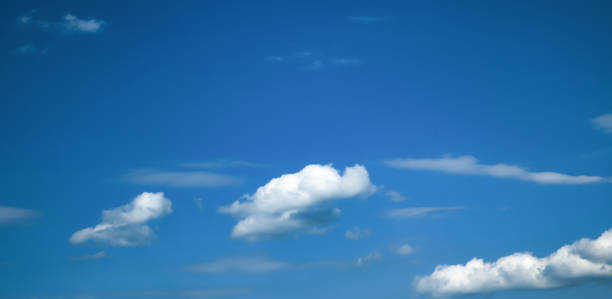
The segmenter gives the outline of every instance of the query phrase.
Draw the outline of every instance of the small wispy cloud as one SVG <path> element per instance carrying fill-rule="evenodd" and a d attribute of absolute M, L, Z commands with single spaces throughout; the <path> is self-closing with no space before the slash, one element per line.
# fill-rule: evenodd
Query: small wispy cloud
<path fill-rule="evenodd" d="M 292 63 L 302 69 L 315 71 L 331 67 L 339 68 L 346 67 L 354 67 L 363 65 L 364 61 L 358 58 L 346 57 L 329 57 L 323 54 L 315 53 L 308 51 L 302 51 L 289 55 L 280 55 L 268 56 L 266 60 L 273 63 Z"/>
<path fill-rule="evenodd" d="M 195 204 L 200 210 L 203 209 L 203 199 L 201 198 L 194 198 L 193 200 Z"/>
<path fill-rule="evenodd" d="M 31 44 L 25 44 L 25 45 L 18 47 L 16 51 L 18 54 L 27 55 L 44 55 L 48 52 L 48 48 L 40 48 L 36 47 Z"/>
<path fill-rule="evenodd" d="M 347 240 L 358 240 L 369 237 L 371 235 L 371 231 L 368 229 L 362 229 L 358 227 L 354 227 L 346 231 L 344 235 Z"/>
<path fill-rule="evenodd" d="M 137 169 L 131 171 L 124 175 L 124 178 L 128 181 L 135 184 L 177 187 L 215 187 L 235 185 L 241 183 L 241 179 L 232 176 L 202 171 L 165 171 L 153 169 Z"/>
<path fill-rule="evenodd" d="M 19 17 L 18 22 L 22 25 L 32 26 L 39 29 L 47 31 L 47 30 L 52 31 L 68 33 L 87 33 L 92 34 L 101 32 L 108 24 L 106 21 L 93 18 L 81 18 L 73 14 L 67 13 L 69 14 L 64 15 L 61 21 L 52 21 L 41 19 L 35 17 L 37 10 L 30 10 L 30 11 Z"/>
<path fill-rule="evenodd" d="M 38 11 L 34 9 L 33 9 L 18 18 L 18 22 L 22 24 L 27 24 L 31 22 L 35 13 Z"/>
<path fill-rule="evenodd" d="M 289 267 L 289 264 L 285 262 L 274 260 L 264 257 L 233 257 L 229 258 L 225 258 L 189 266 L 185 270 L 204 273 L 218 273 L 237 272 L 256 273 L 276 271 Z"/>
<path fill-rule="evenodd" d="M 349 16 L 348 15 L 347 20 L 354 23 L 367 24 L 372 24 L 383 20 L 385 19 L 381 17 L 371 16 Z"/>
<path fill-rule="evenodd" d="M 410 255 L 414 252 L 414 248 L 411 246 L 407 244 L 404 244 L 395 249 L 395 252 L 396 254 L 405 256 Z"/>
<path fill-rule="evenodd" d="M 439 215 L 436 213 L 447 211 L 463 210 L 465 207 L 460 206 L 443 206 L 439 207 L 421 207 L 403 208 L 393 209 L 385 213 L 386 218 L 399 219 L 405 219 L 421 217 L 432 216 Z"/>
<path fill-rule="evenodd" d="M 385 194 L 391 201 L 396 202 L 401 202 L 406 200 L 405 196 L 404 196 L 399 192 L 392 190 L 388 190 Z"/>
<path fill-rule="evenodd" d="M 607 133 L 612 133 L 612 114 L 605 114 L 594 118 L 591 121 L 596 127 L 602 130 Z"/>
<path fill-rule="evenodd" d="M 13 207 L 4 206 L 0 206 L 0 225 L 10 224 L 17 223 L 30 220 L 38 216 L 40 212 L 33 210 L 25 209 Z"/>
<path fill-rule="evenodd" d="M 72 14 L 66 14 L 63 19 L 64 19 L 62 26 L 66 32 L 83 33 L 97 33 L 101 31 L 106 26 L 107 22 L 102 20 L 96 19 L 90 18 L 92 19 L 86 19 L 80 18 Z"/>
<path fill-rule="evenodd" d="M 208 289 L 197 289 L 175 290 L 149 290 L 130 292 L 129 294 L 139 297 L 166 297 L 175 298 L 179 297 L 184 298 L 209 298 L 229 296 L 235 296 L 248 294 L 252 291 L 247 288 L 210 288 Z"/>
<path fill-rule="evenodd" d="M 501 178 L 515 179 L 542 184 L 585 184 L 605 182 L 610 182 L 610 180 L 600 176 L 574 175 L 570 175 L 556 172 L 533 172 L 519 166 L 499 163 L 491 165 L 480 164 L 476 158 L 472 156 L 463 156 L 455 157 L 447 155 L 440 158 L 426 159 L 416 159 L 412 158 L 404 159 L 396 159 L 384 161 L 386 165 L 395 168 L 405 169 L 434 171 L 446 173 L 465 175 L 477 175 Z"/>
<path fill-rule="evenodd" d="M 212 161 L 192 162 L 181 163 L 181 167 L 192 168 L 229 168 L 252 167 L 261 167 L 262 165 L 258 163 L 251 162 L 239 160 L 220 160 L 216 161 Z"/>
<path fill-rule="evenodd" d="M 103 259 L 107 257 L 105 251 L 99 251 L 99 252 L 92 254 L 88 254 L 76 257 L 72 257 L 71 260 L 76 262 L 87 261 Z"/>
<path fill-rule="evenodd" d="M 375 251 L 374 251 L 365 256 L 359 257 L 357 258 L 356 262 L 356 266 L 358 267 L 362 267 L 370 264 L 381 259 L 383 257 L 382 256 L 379 252 Z"/>

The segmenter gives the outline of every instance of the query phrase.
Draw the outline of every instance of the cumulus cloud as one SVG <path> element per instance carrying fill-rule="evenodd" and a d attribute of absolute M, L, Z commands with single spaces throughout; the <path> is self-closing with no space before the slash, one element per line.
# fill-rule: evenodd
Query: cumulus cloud
<path fill-rule="evenodd" d="M 592 119 L 592 123 L 598 128 L 608 133 L 612 133 L 612 114 L 605 114 Z"/>
<path fill-rule="evenodd" d="M 123 177 L 130 182 L 143 185 L 151 185 L 175 187 L 216 187 L 234 185 L 241 183 L 240 179 L 232 176 L 202 171 L 188 171 L 184 172 L 178 171 L 164 171 L 153 169 L 137 169 L 129 172 Z"/>
<path fill-rule="evenodd" d="M 265 185 L 258 188 L 254 194 L 245 196 L 244 200 L 238 200 L 228 206 L 220 207 L 219 212 L 233 215 L 241 220 L 233 228 L 231 236 L 235 238 L 244 238 L 248 240 L 256 240 L 260 238 L 302 232 L 317 226 L 325 224 L 336 219 L 340 213 L 339 209 L 321 208 L 316 206 L 331 200 L 353 197 L 359 195 L 367 195 L 375 190 L 375 186 L 370 183 L 369 175 L 365 167 L 358 165 L 347 167 L 342 175 L 330 165 L 311 164 L 296 173 L 286 174 L 272 180 Z"/>
<path fill-rule="evenodd" d="M 455 295 L 492 292 L 516 289 L 542 289 L 555 288 L 572 285 L 585 280 L 603 278 L 612 279 L 612 228 L 595 240 L 584 238 L 569 245 L 565 245 L 550 255 L 540 258 L 534 256 L 530 253 L 516 253 L 502 257 L 493 262 L 485 262 L 481 259 L 475 257 L 464 265 L 439 265 L 431 275 L 415 279 L 417 292 L 435 295 Z"/>
<path fill-rule="evenodd" d="M 245 272 L 250 273 L 270 272 L 283 269 L 289 266 L 286 262 L 278 261 L 263 257 L 233 257 L 231 258 L 225 258 L 187 267 L 187 270 L 196 272 L 209 273 Z"/>
<path fill-rule="evenodd" d="M 0 225 L 16 223 L 29 220 L 40 214 L 36 211 L 32 210 L 13 207 L 4 206 L 0 206 Z"/>
<path fill-rule="evenodd" d="M 359 267 L 365 266 L 370 264 L 381 259 L 382 257 L 382 255 L 378 252 L 375 251 L 368 254 L 368 255 L 357 258 L 356 262 L 356 266 Z"/>
<path fill-rule="evenodd" d="M 414 248 L 411 246 L 407 244 L 403 244 L 405 245 L 402 245 L 395 250 L 395 253 L 399 255 L 404 255 L 404 256 L 412 254 L 414 252 Z"/>
<path fill-rule="evenodd" d="M 89 241 L 93 241 L 118 246 L 128 246 L 147 245 L 155 236 L 154 232 L 146 223 L 151 220 L 163 217 L 172 212 L 172 206 L 171 201 L 164 197 L 164 192 L 154 193 L 144 192 L 135 198 L 132 202 L 114 209 L 102 211 L 102 222 L 94 227 L 88 227 L 73 233 L 69 240 L 73 244 L 80 244 Z"/>
<path fill-rule="evenodd" d="M 369 229 L 362 229 L 358 227 L 354 227 L 346 231 L 344 235 L 347 240 L 359 240 L 370 236 L 371 232 Z"/>
<path fill-rule="evenodd" d="M 397 159 L 385 161 L 385 164 L 391 167 L 406 169 L 435 171 L 454 174 L 469 175 L 478 175 L 523 180 L 543 184 L 585 184 L 610 181 L 600 176 L 570 175 L 554 172 L 532 172 L 520 166 L 504 164 L 498 164 L 490 165 L 480 164 L 476 158 L 472 156 L 462 156 L 458 157 L 444 156 L 442 158 L 426 159 Z"/>
<path fill-rule="evenodd" d="M 385 214 L 386 217 L 396 219 L 404 219 L 422 217 L 435 215 L 434 213 L 438 212 L 458 210 L 465 209 L 461 206 L 442 206 L 440 207 L 421 207 L 403 208 L 393 209 L 389 211 Z"/>
<path fill-rule="evenodd" d="M 106 22 L 102 20 L 94 19 L 83 19 L 71 14 L 67 14 L 63 17 L 64 21 L 62 25 L 64 29 L 69 32 L 84 33 L 96 33 L 101 31 L 106 24 Z"/>
<path fill-rule="evenodd" d="M 385 193 L 385 195 L 392 201 L 397 202 L 401 202 L 406 200 L 406 198 L 399 192 L 392 190 L 390 190 Z"/>

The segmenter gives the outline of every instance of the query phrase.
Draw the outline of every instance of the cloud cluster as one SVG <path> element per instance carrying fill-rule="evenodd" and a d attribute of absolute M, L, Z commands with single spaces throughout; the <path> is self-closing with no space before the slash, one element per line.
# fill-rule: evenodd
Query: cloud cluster
<path fill-rule="evenodd" d="M 226 175 L 203 171 L 165 171 L 153 169 L 136 169 L 127 173 L 124 177 L 127 181 L 137 184 L 176 187 L 216 187 L 234 185 L 241 183 L 240 179 L 232 176 Z"/>
<path fill-rule="evenodd" d="M 369 229 L 362 229 L 358 227 L 354 227 L 346 231 L 344 235 L 347 240 L 359 240 L 370 236 L 371 232 Z"/>
<path fill-rule="evenodd" d="M 530 253 L 516 253 L 500 258 L 494 262 L 485 262 L 481 259 L 475 258 L 463 265 L 438 265 L 432 274 L 415 280 L 417 292 L 435 295 L 454 295 L 480 293 L 517 289 L 541 289 L 562 287 L 574 284 L 588 279 L 607 278 L 612 279 L 612 228 L 594 240 L 585 238 L 568 245 L 562 247 L 548 256 L 540 258 L 534 256 Z"/>
<path fill-rule="evenodd" d="M 164 197 L 164 192 L 154 193 L 144 192 L 138 196 L 130 203 L 111 210 L 104 210 L 102 213 L 102 222 L 94 227 L 88 227 L 73 233 L 69 240 L 73 244 L 78 244 L 93 241 L 118 246 L 128 246 L 147 245 L 155 236 L 154 232 L 146 223 L 150 220 L 163 217 L 172 212 L 172 206 L 171 201 Z"/>
<path fill-rule="evenodd" d="M 586 184 L 610 181 L 600 176 L 570 175 L 554 172 L 532 172 L 522 167 L 514 165 L 502 164 L 486 165 L 480 164 L 476 158 L 472 156 L 462 156 L 458 157 L 444 156 L 442 158 L 432 159 L 397 159 L 385 161 L 385 164 L 391 167 L 397 168 L 417 170 L 426 170 L 465 175 L 478 175 L 505 178 L 516 179 L 543 184 Z"/>
<path fill-rule="evenodd" d="M 340 209 L 318 208 L 317 206 L 329 200 L 353 197 L 359 195 L 367 195 L 375 190 L 375 186 L 370 183 L 369 175 L 365 167 L 358 165 L 347 167 L 342 175 L 330 165 L 323 165 L 313 164 L 305 167 L 297 173 L 287 174 L 273 179 L 263 186 L 259 187 L 253 195 L 245 195 L 245 200 L 239 200 L 228 206 L 220 207 L 219 212 L 233 215 L 240 219 L 233 229 L 231 236 L 235 238 L 243 238 L 249 240 L 256 240 L 260 238 L 290 234 L 302 231 L 325 224 L 336 219 L 340 213 Z"/>
<path fill-rule="evenodd" d="M 37 211 L 26 209 L 12 207 L 4 206 L 0 206 L 0 225 L 7 224 L 16 223 L 26 221 L 35 217 L 39 214 Z"/>
<path fill-rule="evenodd" d="M 597 127 L 607 133 L 612 133 L 612 114 L 605 114 L 592 119 L 592 123 Z"/>

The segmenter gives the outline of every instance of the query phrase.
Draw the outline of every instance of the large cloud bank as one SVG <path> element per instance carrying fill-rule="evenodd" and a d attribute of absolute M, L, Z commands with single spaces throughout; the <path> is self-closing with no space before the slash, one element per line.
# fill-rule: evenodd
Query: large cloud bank
<path fill-rule="evenodd" d="M 164 197 L 164 193 L 152 193 L 144 192 L 135 198 L 132 202 L 114 209 L 102 211 L 102 222 L 94 227 L 88 227 L 80 230 L 72 234 L 69 241 L 73 244 L 78 244 L 93 241 L 118 246 L 126 246 L 147 245 L 155 236 L 154 232 L 146 223 L 150 220 L 163 217 L 172 212 L 172 206 L 171 201 Z"/>
<path fill-rule="evenodd" d="M 534 256 L 530 253 L 515 253 L 511 255 L 502 257 L 494 262 L 485 262 L 481 259 L 475 258 L 463 265 L 439 265 L 431 275 L 415 279 L 417 292 L 435 295 L 452 295 L 493 292 L 516 289 L 541 289 L 561 287 L 571 285 L 584 280 L 600 278 L 607 278 L 612 279 L 612 229 L 610 229 L 594 240 L 585 238 L 568 245 L 562 247 L 548 256 L 540 258 Z"/>
<path fill-rule="evenodd" d="M 342 175 L 330 165 L 311 164 L 296 173 L 286 174 L 273 179 L 263 186 L 259 187 L 254 194 L 245 196 L 245 200 L 236 201 L 232 204 L 218 209 L 222 213 L 227 213 L 239 218 L 239 222 L 234 226 L 231 236 L 235 238 L 243 238 L 249 240 L 256 240 L 262 238 L 315 230 L 319 226 L 334 220 L 338 217 L 340 210 L 316 207 L 326 201 L 352 197 L 359 195 L 366 195 L 376 189 L 370 182 L 369 175 L 365 167 L 358 165 L 346 168 Z"/>

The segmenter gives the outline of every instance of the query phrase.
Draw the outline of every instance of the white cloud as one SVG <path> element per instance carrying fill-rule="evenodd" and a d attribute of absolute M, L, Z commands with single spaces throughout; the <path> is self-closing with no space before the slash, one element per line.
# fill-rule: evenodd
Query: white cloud
<path fill-rule="evenodd" d="M 102 222 L 94 227 L 89 227 L 75 232 L 70 238 L 70 243 L 77 244 L 92 241 L 118 246 L 128 246 L 147 245 L 155 236 L 154 231 L 145 223 L 150 220 L 163 217 L 172 212 L 172 206 L 171 201 L 164 197 L 164 192 L 152 193 L 144 192 L 138 196 L 130 203 L 111 210 L 104 210 L 102 213 Z"/>
<path fill-rule="evenodd" d="M 507 178 L 523 180 L 543 184 L 587 184 L 592 183 L 609 181 L 601 176 L 571 175 L 553 172 L 532 172 L 522 167 L 514 165 L 502 164 L 486 165 L 478 163 L 477 159 L 472 156 L 462 156 L 458 157 L 444 156 L 442 158 L 430 159 L 397 159 L 385 161 L 385 164 L 391 167 L 416 170 L 425 170 L 464 175 L 478 175 L 502 178 Z"/>
<path fill-rule="evenodd" d="M 0 225 L 7 224 L 16 223 L 29 220 L 40 214 L 36 211 L 27 209 L 4 206 L 0 206 Z"/>
<path fill-rule="evenodd" d="M 402 245 L 395 250 L 395 253 L 399 255 L 404 255 L 404 256 L 412 254 L 414 252 L 414 248 L 411 246 L 407 244 L 403 244 L 405 245 Z"/>
<path fill-rule="evenodd" d="M 397 202 L 401 202 L 406 200 L 406 198 L 399 192 L 392 190 L 390 190 L 385 193 L 385 195 L 392 201 Z"/>
<path fill-rule="evenodd" d="M 92 254 L 88 254 L 77 257 L 71 258 L 74 261 L 82 261 L 97 260 L 101 259 L 106 258 L 106 254 L 105 251 L 99 251 L 99 252 Z"/>
<path fill-rule="evenodd" d="M 365 256 L 359 257 L 356 262 L 356 266 L 360 267 L 365 266 L 374 262 L 375 261 L 379 260 L 383 257 L 382 256 L 379 252 L 374 251 Z"/>
<path fill-rule="evenodd" d="M 404 219 L 420 217 L 429 216 L 437 212 L 449 211 L 465 209 L 461 206 L 443 206 L 441 207 L 424 207 L 402 208 L 394 209 L 387 212 L 386 215 L 388 218 L 399 219 Z"/>
<path fill-rule="evenodd" d="M 65 30 L 69 32 L 88 33 L 95 33 L 99 32 L 106 26 L 106 22 L 102 20 L 94 19 L 81 19 L 74 15 L 70 14 L 66 14 L 64 17 L 64 21 L 62 25 Z"/>
<path fill-rule="evenodd" d="M 534 256 L 530 253 L 515 253 L 511 255 L 502 257 L 494 262 L 485 262 L 481 259 L 474 258 L 464 265 L 439 265 L 431 275 L 415 279 L 417 291 L 434 295 L 452 295 L 493 292 L 516 289 L 539 289 L 556 288 L 571 285 L 588 279 L 605 278 L 612 279 L 612 228 L 595 240 L 587 239 L 582 239 L 569 245 L 565 245 L 550 255 L 540 258 Z"/>
<path fill-rule="evenodd" d="M 346 231 L 344 235 L 347 240 L 359 240 L 370 236 L 371 232 L 369 229 L 362 229 L 358 227 L 354 227 Z"/>
<path fill-rule="evenodd" d="M 605 114 L 592 119 L 592 123 L 597 127 L 602 130 L 608 133 L 612 133 L 612 114 Z"/>
<path fill-rule="evenodd" d="M 286 174 L 272 180 L 265 185 L 258 188 L 254 195 L 245 195 L 245 200 L 237 201 L 228 206 L 221 207 L 218 212 L 232 214 L 240 219 L 237 225 L 233 228 L 232 237 L 254 240 L 264 237 L 283 235 L 297 232 L 333 221 L 340 214 L 340 210 L 327 208 L 321 209 L 315 207 L 329 200 L 353 197 L 359 195 L 367 195 L 375 190 L 375 186 L 370 183 L 369 175 L 365 167 L 358 165 L 347 167 L 342 175 L 330 165 L 311 164 L 296 173 Z"/>
<path fill-rule="evenodd" d="M 154 185 L 176 187 L 214 187 L 234 185 L 238 184 L 242 181 L 240 179 L 232 176 L 202 171 L 189 171 L 185 172 L 173 171 L 164 171 L 153 169 L 137 169 L 129 172 L 125 175 L 125 179 L 133 183 L 145 185 Z"/>
<path fill-rule="evenodd" d="M 233 257 L 229 258 L 225 258 L 195 265 L 187 267 L 187 270 L 192 271 L 206 273 L 216 273 L 239 272 L 255 273 L 276 271 L 290 267 L 287 263 L 262 257 Z"/>
<path fill-rule="evenodd" d="M 363 61 L 359 59 L 351 58 L 332 58 L 334 59 L 330 59 L 330 63 L 337 66 L 358 66 L 363 64 Z"/>

